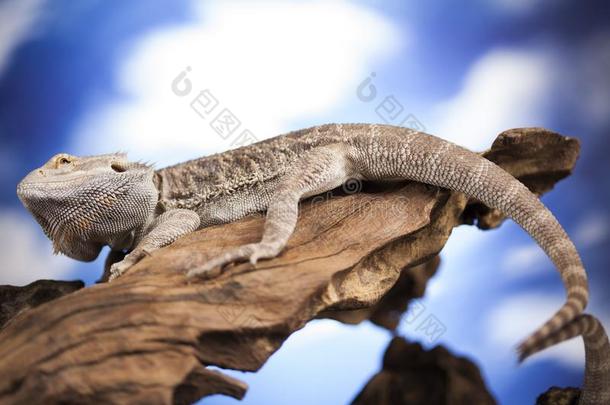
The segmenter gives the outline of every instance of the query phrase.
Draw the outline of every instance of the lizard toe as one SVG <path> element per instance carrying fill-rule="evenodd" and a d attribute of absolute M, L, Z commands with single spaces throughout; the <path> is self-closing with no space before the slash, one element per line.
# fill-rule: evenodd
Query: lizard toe
<path fill-rule="evenodd" d="M 253 251 L 250 256 L 250 264 L 255 265 L 259 259 L 267 259 L 275 257 L 279 252 L 279 250 L 275 245 L 259 243 L 253 247 Z"/>
<path fill-rule="evenodd" d="M 259 259 L 263 259 L 275 257 L 278 253 L 278 249 L 274 245 L 261 243 L 253 243 L 234 248 L 225 252 L 218 256 L 212 258 L 203 264 L 187 272 L 187 278 L 201 277 L 208 279 L 222 274 L 224 266 L 233 263 L 244 261 L 248 261 L 254 266 Z"/>
<path fill-rule="evenodd" d="M 211 259 L 202 265 L 188 271 L 186 275 L 187 278 L 192 279 L 198 277 L 198 278 L 209 279 L 214 277 L 220 275 L 222 271 L 221 268 L 223 264 L 219 257 Z"/>
<path fill-rule="evenodd" d="M 147 250 L 142 249 L 140 250 L 136 250 L 126 255 L 124 259 L 120 261 L 113 264 L 110 268 L 110 275 L 108 281 L 110 282 L 116 279 L 122 275 L 134 265 L 138 262 L 146 255 L 151 255 Z"/>
<path fill-rule="evenodd" d="M 222 274 L 224 266 L 228 264 L 249 259 L 253 251 L 254 244 L 248 244 L 227 251 L 217 256 L 212 258 L 203 264 L 187 272 L 187 277 L 190 278 L 199 277 L 208 279 Z"/>
<path fill-rule="evenodd" d="M 125 273 L 129 266 L 124 263 L 122 261 L 112 265 L 110 269 L 110 275 L 108 281 L 109 282 L 116 280 L 120 276 Z"/>

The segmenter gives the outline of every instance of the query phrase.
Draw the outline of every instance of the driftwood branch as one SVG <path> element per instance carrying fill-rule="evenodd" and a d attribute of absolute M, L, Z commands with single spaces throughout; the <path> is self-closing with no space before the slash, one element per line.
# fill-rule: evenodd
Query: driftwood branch
<path fill-rule="evenodd" d="M 352 403 L 354 405 L 442 404 L 451 405 L 472 404 L 483 405 L 495 405 L 495 400 L 487 388 L 479 370 L 475 364 L 467 359 L 454 356 L 448 350 L 441 346 L 437 346 L 429 351 L 424 350 L 418 343 L 409 343 L 400 338 L 396 337 L 390 343 L 384 355 L 382 371 L 376 374 L 365 386 Z"/>
<path fill-rule="evenodd" d="M 295 234 L 279 258 L 260 262 L 254 270 L 250 264 L 239 264 L 217 279 L 187 283 L 184 270 L 229 247 L 256 241 L 261 236 L 263 216 L 252 216 L 234 223 L 207 228 L 187 236 L 147 258 L 117 281 L 84 288 L 33 308 L 16 310 L 0 334 L 0 403 L 189 403 L 207 395 L 218 393 L 242 398 L 247 385 L 206 366 L 257 371 L 289 335 L 315 317 L 330 316 L 352 322 L 368 318 L 390 329 L 396 326 L 397 314 L 405 309 L 409 298 L 423 295 L 426 280 L 434 274 L 437 256 L 455 226 L 469 222 L 486 229 L 500 225 L 503 215 L 459 194 L 413 182 L 397 184 L 356 184 L 356 189 L 344 188 L 303 201 Z M 538 128 L 510 130 L 501 134 L 485 156 L 503 166 L 537 193 L 545 192 L 572 170 L 578 155 L 578 141 Z"/>

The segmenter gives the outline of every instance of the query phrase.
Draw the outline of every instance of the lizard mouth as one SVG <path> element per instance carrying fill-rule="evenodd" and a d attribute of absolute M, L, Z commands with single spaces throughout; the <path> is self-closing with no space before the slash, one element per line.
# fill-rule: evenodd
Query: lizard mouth
<path fill-rule="evenodd" d="M 48 185 L 63 185 L 66 187 L 71 187 L 75 184 L 84 182 L 87 176 L 80 173 L 61 174 L 61 178 L 53 178 L 47 177 L 42 170 L 35 170 L 27 175 L 17 186 L 17 190 L 18 194 L 32 190 L 36 190 L 42 187 L 46 187 Z"/>
<path fill-rule="evenodd" d="M 43 183 L 35 181 L 23 181 L 18 184 L 17 191 L 17 196 L 22 203 L 30 212 L 39 211 L 43 212 L 52 206 L 59 204 L 70 193 L 69 190 L 74 190 L 78 188 L 78 181 L 68 181 Z"/>
<path fill-rule="evenodd" d="M 26 176 L 17 186 L 17 195 L 25 206 L 30 201 L 39 201 L 52 199 L 54 195 L 60 195 L 65 194 L 65 191 L 76 188 L 86 180 L 83 176 L 71 175 L 62 175 L 60 179 L 53 179 L 46 177 L 37 169 Z"/>

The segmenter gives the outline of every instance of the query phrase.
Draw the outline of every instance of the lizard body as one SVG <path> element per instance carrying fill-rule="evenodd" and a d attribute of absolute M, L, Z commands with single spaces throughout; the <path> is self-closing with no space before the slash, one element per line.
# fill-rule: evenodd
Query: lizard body
<path fill-rule="evenodd" d="M 389 125 L 363 124 L 329 124 L 301 130 L 226 152 L 186 162 L 156 171 L 146 165 L 130 162 L 121 154 L 79 157 L 64 154 L 56 155 L 42 167 L 30 173 L 18 186 L 18 195 L 52 240 L 56 251 L 80 260 L 94 260 L 103 245 L 110 245 L 113 251 L 124 250 L 129 252 L 123 260 L 111 265 L 112 278 L 116 278 L 149 252 L 171 243 L 179 237 L 200 227 L 234 221 L 250 213 L 268 210 L 262 241 L 230 250 L 189 271 L 189 276 L 210 275 L 228 263 L 243 260 L 255 261 L 279 255 L 293 231 L 297 221 L 299 200 L 335 188 L 349 179 L 390 181 L 413 180 L 461 192 L 501 211 L 520 225 L 532 236 L 556 265 L 567 292 L 567 301 L 554 316 L 519 346 L 520 358 L 524 359 L 535 351 L 543 341 L 581 314 L 589 301 L 586 274 L 576 248 L 551 212 L 521 183 L 497 165 L 458 145 L 427 134 Z"/>

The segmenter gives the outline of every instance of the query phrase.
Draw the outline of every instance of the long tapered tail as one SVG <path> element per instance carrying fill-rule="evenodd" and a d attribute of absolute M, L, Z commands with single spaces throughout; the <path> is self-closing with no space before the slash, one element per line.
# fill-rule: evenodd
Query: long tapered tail
<path fill-rule="evenodd" d="M 610 343 L 607 335 L 599 320 L 588 314 L 581 314 L 557 331 L 538 341 L 536 346 L 531 347 L 531 354 L 538 352 L 549 347 L 578 336 L 582 336 L 584 340 L 586 361 L 585 378 L 579 405 L 606 405 L 610 403 Z"/>
<path fill-rule="evenodd" d="M 510 217 L 532 236 L 553 262 L 558 270 L 565 288 L 567 299 L 560 309 L 546 322 L 517 347 L 520 362 L 533 354 L 533 348 L 537 347 L 540 342 L 561 328 L 583 312 L 588 303 L 589 293 L 586 272 L 575 246 L 554 216 L 527 187 L 495 164 L 489 163 L 480 163 L 492 172 L 491 183 L 495 183 L 491 191 L 492 198 L 489 198 L 490 192 L 484 190 L 480 193 L 474 193 L 474 198 L 479 198 L 485 203 L 500 210 Z"/>
<path fill-rule="evenodd" d="M 549 257 L 558 269 L 566 291 L 567 300 L 554 315 L 518 346 L 518 353 L 520 362 L 534 353 L 533 349 L 539 346 L 539 343 L 568 323 L 583 312 L 587 305 L 589 296 L 587 277 L 584 267 L 575 246 L 554 216 L 540 201 L 538 197 L 528 190 L 523 184 L 499 167 L 491 162 L 484 160 L 474 170 L 476 180 L 477 173 L 487 173 L 488 179 L 482 183 L 488 186 L 479 184 L 472 186 L 466 186 L 466 191 L 471 190 L 471 196 L 480 200 L 491 207 L 498 209 L 511 218 L 530 234 Z"/>
<path fill-rule="evenodd" d="M 410 170 L 408 174 L 414 179 L 464 193 L 466 195 L 477 199 L 490 207 L 498 209 L 517 223 L 532 236 L 554 263 L 559 272 L 567 293 L 567 299 L 564 305 L 545 323 L 519 345 L 518 349 L 520 361 L 533 354 L 533 348 L 538 347 L 540 342 L 582 313 L 587 305 L 589 296 L 587 278 L 581 259 L 574 245 L 564 230 L 553 215 L 527 187 L 507 172 L 492 162 L 466 149 L 426 134 L 418 134 L 409 141 L 408 148 L 413 151 L 427 147 L 428 153 L 415 157 L 415 168 Z"/>

